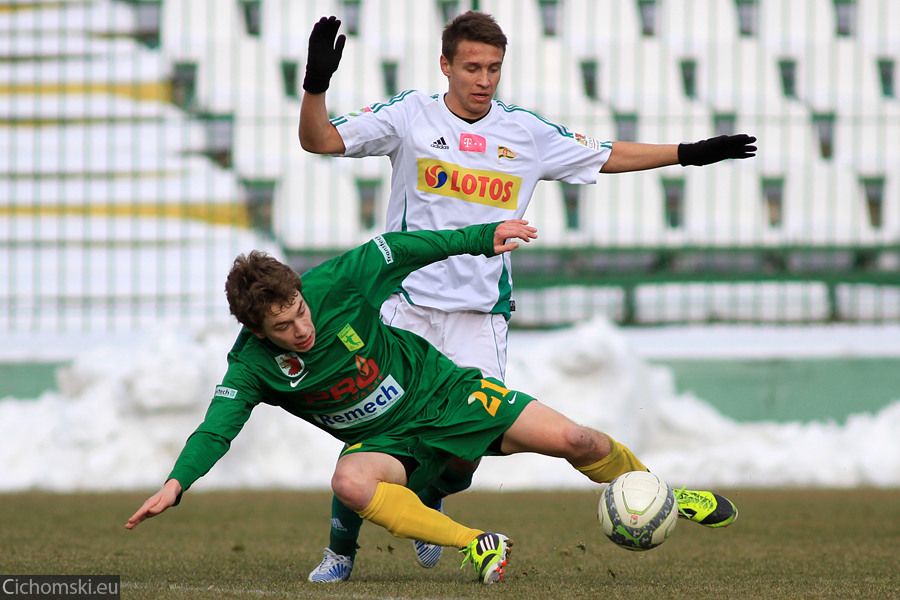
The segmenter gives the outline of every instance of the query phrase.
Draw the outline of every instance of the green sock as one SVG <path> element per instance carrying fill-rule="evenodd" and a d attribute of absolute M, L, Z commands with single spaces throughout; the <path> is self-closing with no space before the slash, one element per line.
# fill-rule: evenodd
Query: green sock
<path fill-rule="evenodd" d="M 441 499 L 454 493 L 463 491 L 471 485 L 474 473 L 474 471 L 469 471 L 464 473 L 456 470 L 448 466 L 437 479 L 424 489 L 417 494 L 422 503 L 430 507 L 435 506 Z"/>
<path fill-rule="evenodd" d="M 329 548 L 337 554 L 349 556 L 354 560 L 358 547 L 357 541 L 363 520 L 356 512 L 348 508 L 333 495 L 331 518 L 331 527 Z"/>

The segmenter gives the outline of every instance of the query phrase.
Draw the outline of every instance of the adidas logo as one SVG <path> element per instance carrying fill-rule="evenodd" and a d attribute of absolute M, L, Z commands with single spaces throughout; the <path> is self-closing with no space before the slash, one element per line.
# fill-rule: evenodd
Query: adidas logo
<path fill-rule="evenodd" d="M 347 532 L 348 530 L 342 523 L 339 518 L 333 517 L 331 519 L 332 527 L 337 530 L 343 532 Z"/>
<path fill-rule="evenodd" d="M 440 137 L 440 138 L 434 141 L 431 145 L 431 147 L 439 149 L 449 149 L 449 147 L 446 142 L 444 138 L 445 137 Z"/>

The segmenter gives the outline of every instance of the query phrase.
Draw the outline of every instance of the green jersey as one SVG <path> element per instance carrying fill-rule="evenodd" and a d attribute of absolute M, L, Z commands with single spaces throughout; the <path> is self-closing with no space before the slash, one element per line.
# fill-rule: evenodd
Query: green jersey
<path fill-rule="evenodd" d="M 177 479 L 185 490 L 222 458 L 258 403 L 278 406 L 320 428 L 352 447 L 379 440 L 371 449 L 395 449 L 398 442 L 410 447 L 399 452 L 415 457 L 421 465 L 439 456 L 454 454 L 474 461 L 512 423 L 527 400 L 514 406 L 516 396 L 498 416 L 498 397 L 507 397 L 508 389 L 482 379 L 479 370 L 459 368 L 424 339 L 408 331 L 387 326 L 379 318 L 379 307 L 411 271 L 457 254 L 493 255 L 493 235 L 497 224 L 471 226 L 459 230 L 386 233 L 357 248 L 328 261 L 301 276 L 302 293 L 315 327 L 315 345 L 306 353 L 289 352 L 244 328 L 228 355 L 228 369 L 216 390 L 203 422 L 189 438 L 169 477 Z M 441 438 L 456 433 L 466 434 L 442 448 Z M 429 453 L 421 454 L 415 446 L 429 446 Z M 473 426 L 482 430 L 472 439 Z M 489 425 L 479 423 L 490 417 Z"/>

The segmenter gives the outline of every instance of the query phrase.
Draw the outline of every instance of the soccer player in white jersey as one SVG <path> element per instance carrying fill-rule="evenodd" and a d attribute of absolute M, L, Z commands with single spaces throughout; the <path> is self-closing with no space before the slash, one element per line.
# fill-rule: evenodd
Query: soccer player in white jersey
<path fill-rule="evenodd" d="M 439 67 L 448 80 L 448 92 L 436 94 L 406 91 L 389 100 L 331 120 L 326 107 L 325 92 L 339 64 L 346 38 L 338 33 L 340 21 L 333 17 L 319 19 L 311 32 L 298 133 L 302 147 L 309 152 L 349 157 L 388 156 L 393 166 L 386 224 L 387 231 L 439 230 L 523 217 L 539 180 L 558 180 L 576 184 L 596 183 L 599 173 L 629 172 L 678 164 L 702 166 L 727 159 L 754 157 L 756 138 L 746 135 L 722 136 L 689 144 L 646 144 L 627 142 L 601 142 L 552 123 L 527 110 L 494 100 L 508 39 L 491 15 L 469 10 L 445 26 Z M 384 322 L 419 334 L 459 365 L 481 369 L 483 375 L 505 379 L 507 322 L 513 309 L 509 255 L 492 257 L 455 256 L 413 272 L 381 310 Z M 322 563 L 309 576 L 310 581 L 331 582 L 348 580 L 352 569 L 361 518 L 334 499 L 331 538 Z M 435 484 L 418 493 L 424 504 L 440 509 L 443 496 L 468 488 L 477 464 L 459 460 Z M 436 565 L 442 549 L 416 541 L 417 561 L 426 568 Z"/>

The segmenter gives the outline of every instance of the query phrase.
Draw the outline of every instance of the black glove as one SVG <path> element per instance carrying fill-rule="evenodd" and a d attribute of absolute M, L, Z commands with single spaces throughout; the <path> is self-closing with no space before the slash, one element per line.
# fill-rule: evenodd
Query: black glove
<path fill-rule="evenodd" d="M 314 26 L 309 38 L 306 72 L 303 84 L 303 89 L 310 93 L 316 94 L 323 93 L 328 89 L 331 77 L 337 69 L 341 58 L 346 39 L 345 35 L 336 36 L 341 23 L 334 15 L 330 17 L 322 17 Z"/>
<path fill-rule="evenodd" d="M 727 159 L 743 159 L 755 156 L 758 147 L 752 145 L 758 138 L 744 134 L 724 135 L 692 143 L 683 143 L 678 145 L 678 161 L 683 166 L 702 166 L 718 162 Z"/>

